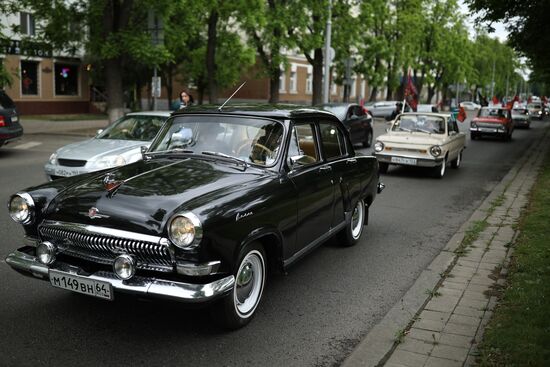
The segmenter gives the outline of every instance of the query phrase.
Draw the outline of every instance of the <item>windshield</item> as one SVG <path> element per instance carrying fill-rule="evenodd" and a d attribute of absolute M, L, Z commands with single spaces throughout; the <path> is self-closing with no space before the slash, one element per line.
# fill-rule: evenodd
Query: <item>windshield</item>
<path fill-rule="evenodd" d="M 482 108 L 479 112 L 478 117 L 491 117 L 502 118 L 506 117 L 506 113 L 505 110 L 497 108 Z"/>
<path fill-rule="evenodd" d="M 512 116 L 517 116 L 528 115 L 528 110 L 526 109 L 513 109 L 512 112 Z"/>
<path fill-rule="evenodd" d="M 333 113 L 339 120 L 343 121 L 345 118 L 347 110 L 347 106 L 341 106 L 327 105 L 323 105 L 323 107 L 322 108 Z"/>
<path fill-rule="evenodd" d="M 445 122 L 444 118 L 438 116 L 418 115 L 403 115 L 394 123 L 392 127 L 392 131 L 421 132 L 428 133 L 445 134 Z"/>
<path fill-rule="evenodd" d="M 247 162 L 265 166 L 269 166 L 275 163 L 282 144 L 284 129 L 283 125 L 275 121 L 271 120 L 226 116 L 179 116 L 169 121 L 163 128 L 149 149 L 151 153 L 183 150 L 188 153 L 201 154 L 205 152 L 210 154 L 217 153 L 237 158 Z"/>
<path fill-rule="evenodd" d="M 528 104 L 528 106 L 527 107 L 531 109 L 539 109 L 541 108 L 541 104 Z"/>
<path fill-rule="evenodd" d="M 162 116 L 132 115 L 127 115 L 116 121 L 99 134 L 96 138 L 101 139 L 134 140 L 132 141 L 152 141 L 168 117 Z"/>

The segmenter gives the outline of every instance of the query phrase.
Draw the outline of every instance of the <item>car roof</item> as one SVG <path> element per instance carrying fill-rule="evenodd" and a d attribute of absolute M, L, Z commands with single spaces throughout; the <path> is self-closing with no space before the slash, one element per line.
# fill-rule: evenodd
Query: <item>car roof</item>
<path fill-rule="evenodd" d="M 126 116 L 132 116 L 139 115 L 144 116 L 142 115 L 149 116 L 157 116 L 168 117 L 171 115 L 172 111 L 139 111 L 137 112 L 131 112 L 126 114 Z"/>
<path fill-rule="evenodd" d="M 449 118 L 450 114 L 441 113 L 425 112 L 406 112 L 401 114 L 400 115 L 400 116 L 417 115 L 418 115 L 427 116 L 425 115 L 431 116 L 445 118 Z"/>
<path fill-rule="evenodd" d="M 321 105 L 318 106 L 320 107 L 329 106 L 333 107 L 344 106 L 359 106 L 359 104 L 355 103 L 348 103 L 340 102 L 342 103 L 333 102 L 331 103 L 325 103 Z"/>
<path fill-rule="evenodd" d="M 337 120 L 337 118 L 330 112 L 316 108 L 290 104 L 235 104 L 224 106 L 221 112 L 218 105 L 208 105 L 190 106 L 176 111 L 171 115 L 176 116 L 188 114 L 213 114 L 236 115 L 241 115 L 279 119 L 288 119 L 292 118 L 305 117 L 313 115 L 329 117 Z"/>

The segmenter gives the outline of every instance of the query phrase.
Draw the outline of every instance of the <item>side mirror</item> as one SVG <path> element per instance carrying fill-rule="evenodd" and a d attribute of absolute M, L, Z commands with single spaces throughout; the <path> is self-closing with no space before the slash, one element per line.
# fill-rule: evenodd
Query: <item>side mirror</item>
<path fill-rule="evenodd" d="M 148 150 L 148 147 L 146 146 L 140 146 L 140 150 L 141 154 L 143 160 L 145 160 L 145 154 Z"/>
<path fill-rule="evenodd" d="M 99 129 L 96 131 L 96 135 L 97 135 L 101 134 L 104 130 L 103 129 Z"/>
<path fill-rule="evenodd" d="M 310 163 L 312 163 L 312 158 L 306 155 L 297 155 L 288 158 L 288 162 L 290 167 L 292 167 L 296 165 L 301 166 L 306 165 Z"/>

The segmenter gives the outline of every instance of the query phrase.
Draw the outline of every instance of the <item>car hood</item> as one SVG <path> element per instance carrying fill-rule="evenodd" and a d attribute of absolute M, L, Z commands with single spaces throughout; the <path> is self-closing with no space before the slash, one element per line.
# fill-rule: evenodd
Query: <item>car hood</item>
<path fill-rule="evenodd" d="M 81 160 L 94 160 L 102 156 L 115 155 L 120 155 L 137 148 L 143 145 L 147 146 L 151 143 L 148 141 L 121 140 L 111 139 L 98 139 L 95 138 L 84 141 L 70 144 L 60 148 L 57 151 L 57 158 Z"/>
<path fill-rule="evenodd" d="M 381 141 L 385 144 L 391 143 L 396 144 L 428 145 L 435 145 L 440 144 L 443 139 L 443 134 L 440 139 L 436 134 L 431 134 L 415 132 L 410 133 L 408 132 L 396 132 L 394 133 L 390 133 L 379 136 L 377 140 Z"/>
<path fill-rule="evenodd" d="M 476 123 L 480 122 L 484 123 L 503 124 L 507 123 L 506 122 L 506 119 L 501 119 L 493 117 L 475 117 L 472 122 L 476 122 Z"/>
<path fill-rule="evenodd" d="M 114 169 L 100 172 L 66 189 L 50 202 L 45 219 L 56 221 L 71 222 L 94 225 L 156 235 L 161 235 L 166 222 L 174 212 L 192 210 L 200 217 L 206 215 L 221 199 L 228 200 L 231 193 L 238 191 L 253 181 L 252 187 L 260 185 L 260 180 L 272 175 L 265 170 L 250 168 L 243 171 L 242 166 L 236 166 L 232 163 L 193 159 L 141 161 Z M 111 173 L 115 181 L 123 182 L 118 188 L 108 192 L 103 182 L 107 173 Z M 89 212 L 92 207 L 97 209 L 96 218 L 90 218 Z"/>

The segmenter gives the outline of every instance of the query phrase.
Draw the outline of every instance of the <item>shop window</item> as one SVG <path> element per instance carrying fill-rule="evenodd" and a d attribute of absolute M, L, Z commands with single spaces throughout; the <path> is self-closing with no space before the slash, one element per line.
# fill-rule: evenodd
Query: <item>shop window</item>
<path fill-rule="evenodd" d="M 35 20 L 33 15 L 29 13 L 24 12 L 20 12 L 20 29 L 21 33 L 25 35 L 34 36 L 36 31 L 35 26 Z"/>
<path fill-rule="evenodd" d="M 57 63 L 55 65 L 55 95 L 78 95 L 78 65 Z"/>
<path fill-rule="evenodd" d="M 39 63 L 31 61 L 21 61 L 20 65 L 21 69 L 21 90 L 23 95 L 38 95 L 38 67 Z"/>

